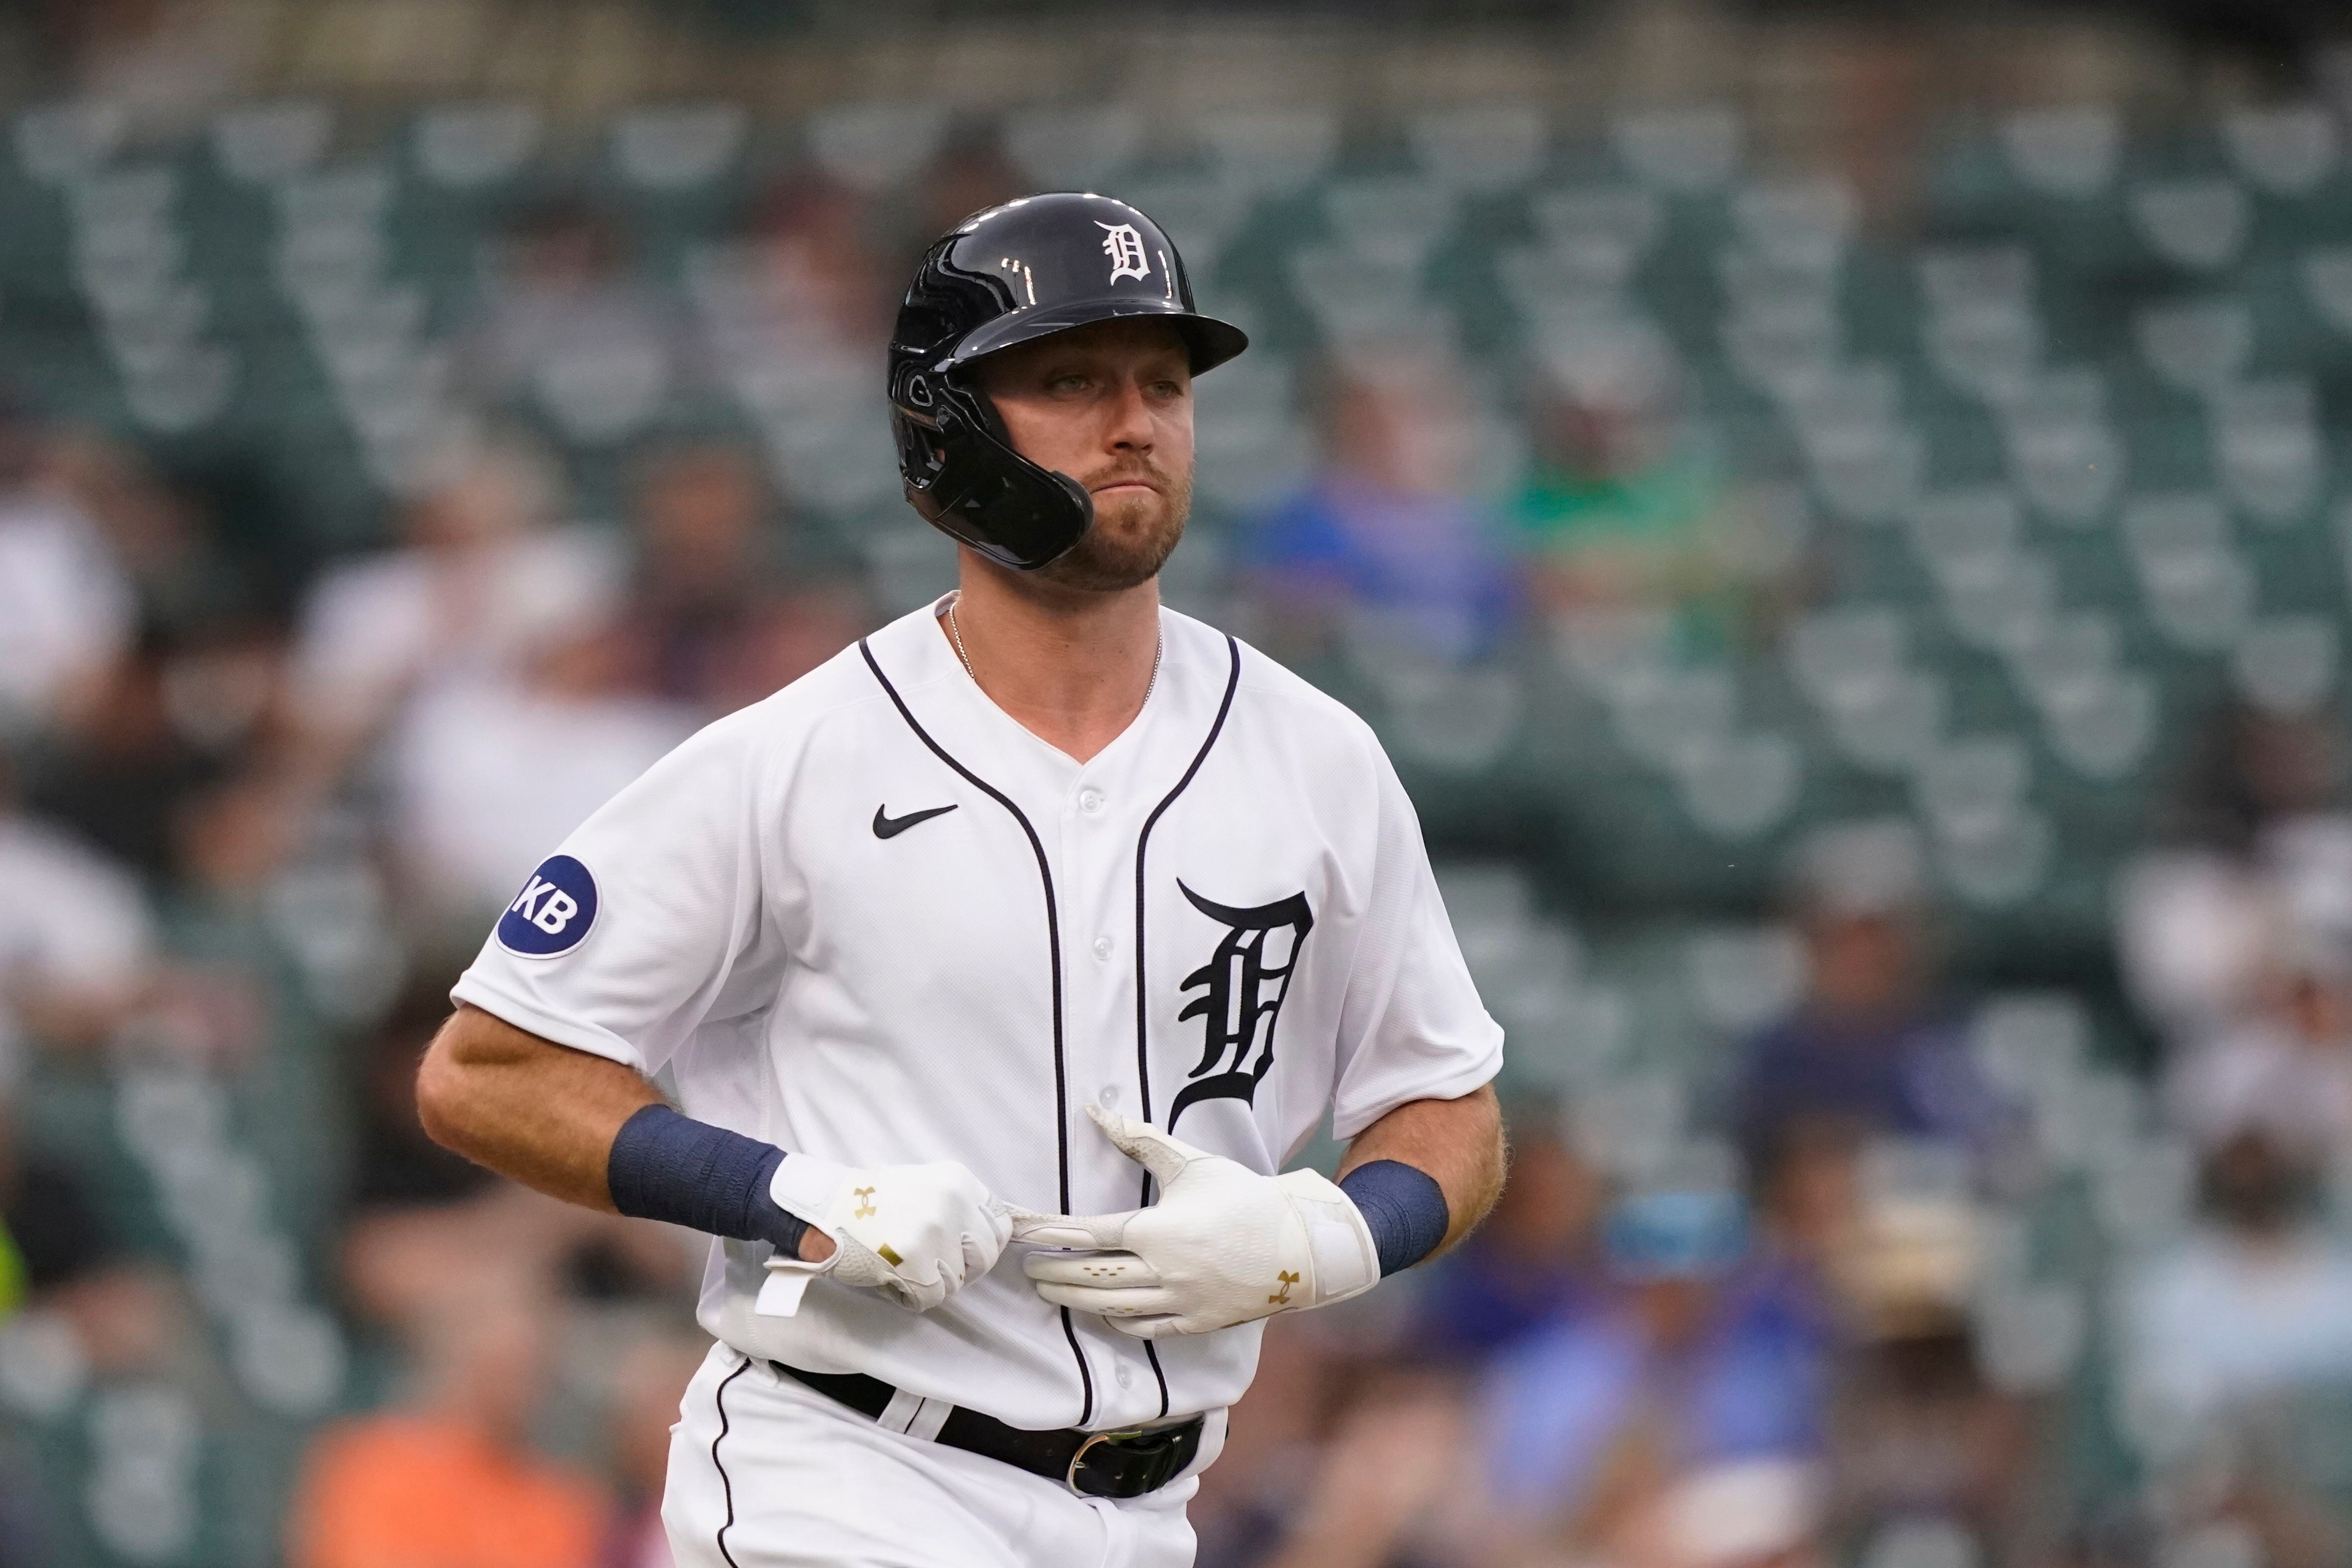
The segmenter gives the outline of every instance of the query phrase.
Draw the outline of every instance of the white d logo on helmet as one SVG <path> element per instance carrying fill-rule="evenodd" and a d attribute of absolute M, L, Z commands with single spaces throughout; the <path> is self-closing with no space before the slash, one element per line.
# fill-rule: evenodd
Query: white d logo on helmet
<path fill-rule="evenodd" d="M 1149 279 L 1150 266 L 1140 235 L 1134 226 L 1126 224 L 1115 225 L 1104 224 L 1097 221 L 1097 225 L 1107 231 L 1102 249 L 1111 261 L 1109 281 L 1114 283 L 1123 278 L 1131 278 L 1139 280 Z"/>

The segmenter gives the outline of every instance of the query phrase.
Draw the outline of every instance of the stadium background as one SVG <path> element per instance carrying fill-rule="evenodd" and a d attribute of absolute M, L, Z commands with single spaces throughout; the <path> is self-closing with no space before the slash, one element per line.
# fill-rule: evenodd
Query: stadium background
<path fill-rule="evenodd" d="M 950 551 L 899 502 L 876 381 L 892 288 L 926 237 L 1004 195 L 1087 185 L 1136 200 L 1180 238 L 1206 307 L 1248 325 L 1256 347 L 1201 385 L 1199 507 L 1167 596 L 1292 661 L 1376 723 L 1419 801 L 1466 952 L 1513 1043 L 1505 1088 L 1520 1158 L 1505 1208 L 1475 1247 L 1354 1306 L 1285 1321 L 1197 1509 L 1205 1564 L 2328 1564 L 2352 1548 L 2352 827 L 2345 819 L 2346 400 L 2352 388 L 2352 64 L 2321 8 L 1812 6 L 666 5 L 518 0 L 59 0 L 0 7 L 0 1563 L 647 1565 L 664 1562 L 646 1510 L 694 1338 L 681 1238 L 551 1208 L 439 1157 L 415 1131 L 407 1074 L 488 915 L 568 826 L 695 723 L 754 698 L 951 581 Z"/>

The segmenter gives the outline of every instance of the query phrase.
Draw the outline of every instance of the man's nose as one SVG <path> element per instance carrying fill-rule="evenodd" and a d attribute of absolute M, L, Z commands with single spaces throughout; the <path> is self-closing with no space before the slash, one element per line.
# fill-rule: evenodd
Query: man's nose
<path fill-rule="evenodd" d="M 1117 451 L 1150 451 L 1153 445 L 1153 426 L 1150 408 L 1141 385 L 1129 383 L 1114 392 L 1108 414 L 1105 437 L 1107 448 Z"/>

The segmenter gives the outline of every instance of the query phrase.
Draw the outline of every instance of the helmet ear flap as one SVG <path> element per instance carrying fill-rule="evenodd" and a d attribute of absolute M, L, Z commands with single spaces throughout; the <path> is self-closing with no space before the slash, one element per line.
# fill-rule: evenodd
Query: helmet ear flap
<path fill-rule="evenodd" d="M 927 374 L 921 371 L 901 372 L 889 391 L 892 432 L 906 488 L 910 500 L 933 487 L 943 470 L 945 455 L 940 444 L 935 398 Z"/>
<path fill-rule="evenodd" d="M 990 402 L 950 374 L 919 373 L 900 376 L 891 412 L 908 500 L 925 519 L 972 549 L 1005 565 L 1026 571 L 1046 565 L 1074 547 L 1094 521 L 1091 496 L 1074 479 L 1042 468 L 1013 450 Z M 918 401 L 918 382 L 929 405 Z"/>

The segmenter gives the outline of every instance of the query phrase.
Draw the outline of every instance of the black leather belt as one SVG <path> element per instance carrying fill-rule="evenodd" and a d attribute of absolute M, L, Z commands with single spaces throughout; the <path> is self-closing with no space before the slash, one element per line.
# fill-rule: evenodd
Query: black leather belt
<path fill-rule="evenodd" d="M 1002 1462 L 1057 1482 L 1081 1496 L 1119 1499 L 1141 1496 L 1163 1487 L 1190 1465 L 1198 1453 L 1206 1416 L 1196 1415 L 1183 1422 L 1144 1429 L 1091 1432 L 1079 1429 L 1032 1430 L 1016 1427 L 961 1405 L 951 1409 L 932 1440 Z M 878 1422 L 899 1394 L 891 1384 L 863 1373 L 816 1373 L 771 1360 L 771 1368 Z"/>

